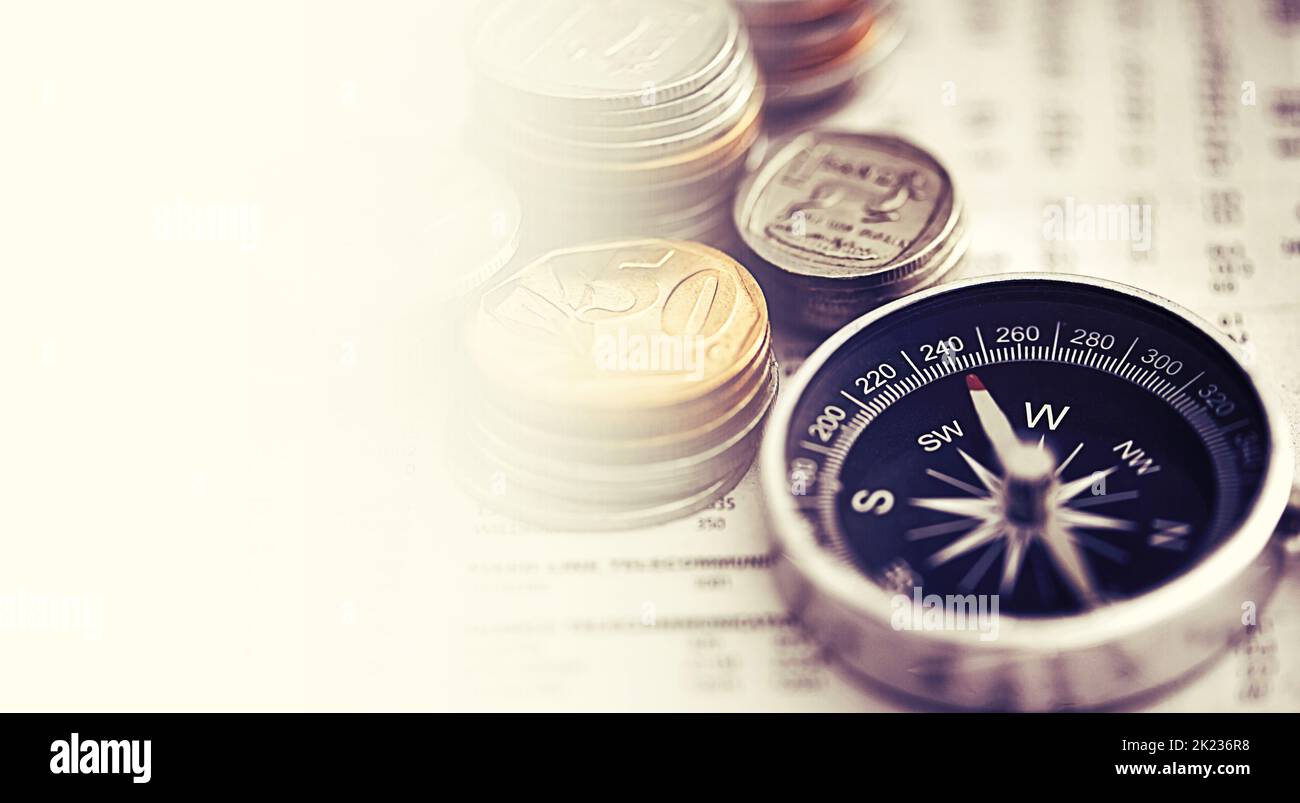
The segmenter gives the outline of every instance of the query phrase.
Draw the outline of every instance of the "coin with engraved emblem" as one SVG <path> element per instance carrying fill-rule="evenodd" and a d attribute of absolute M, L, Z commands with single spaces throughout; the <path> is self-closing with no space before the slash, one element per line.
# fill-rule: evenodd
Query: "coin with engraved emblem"
<path fill-rule="evenodd" d="M 788 293 L 799 301 L 788 310 L 793 321 L 823 331 L 832 329 L 879 303 L 936 281 L 955 267 L 965 253 L 967 238 L 961 203 L 949 173 L 929 152 L 901 138 L 889 135 L 815 130 L 799 134 L 773 147 L 770 156 L 743 181 L 734 206 L 736 229 L 755 259 L 750 262 L 768 291 Z"/>
<path fill-rule="evenodd" d="M 473 350 L 485 375 L 508 385 L 526 384 L 525 394 L 532 400 L 622 412 L 630 408 L 676 403 L 709 393 L 744 369 L 767 330 L 767 307 L 757 284 L 744 267 L 723 253 L 694 242 L 643 240 L 600 244 L 556 251 L 539 258 L 484 294 L 477 318 Z"/>
<path fill-rule="evenodd" d="M 751 461 L 780 376 L 772 352 L 766 300 L 758 283 L 742 265 L 720 251 L 694 242 L 652 239 L 606 242 L 551 252 L 529 264 L 484 293 L 466 333 L 477 391 L 456 434 L 473 460 L 470 488 L 507 484 L 509 493 L 482 494 L 485 500 L 521 518 L 559 529 L 640 526 L 697 509 L 740 479 Z"/>

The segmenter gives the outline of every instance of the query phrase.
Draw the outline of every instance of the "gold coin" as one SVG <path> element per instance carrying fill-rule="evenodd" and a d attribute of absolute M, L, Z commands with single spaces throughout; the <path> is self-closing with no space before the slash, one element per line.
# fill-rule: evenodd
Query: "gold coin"
<path fill-rule="evenodd" d="M 480 375 L 521 409 L 535 402 L 560 411 L 590 411 L 636 415 L 690 403 L 728 384 L 755 361 L 756 352 L 767 343 L 768 311 L 759 285 L 742 265 L 718 250 L 694 242 L 650 239 L 595 244 L 552 252 L 527 265 L 483 295 L 470 332 L 471 353 Z"/>

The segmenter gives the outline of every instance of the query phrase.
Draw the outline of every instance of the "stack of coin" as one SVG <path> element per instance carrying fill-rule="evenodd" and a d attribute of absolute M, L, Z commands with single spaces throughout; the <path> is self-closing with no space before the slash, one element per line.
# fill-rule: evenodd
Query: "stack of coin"
<path fill-rule="evenodd" d="M 949 172 L 927 151 L 897 136 L 815 130 L 798 134 L 773 146 L 768 157 L 743 180 L 735 202 L 735 223 L 741 239 L 754 258 L 746 258 L 768 295 L 788 300 L 774 315 L 812 331 L 830 332 L 882 302 L 936 282 L 955 267 L 969 245 L 962 206 Z"/>
<path fill-rule="evenodd" d="M 731 488 L 749 468 L 778 380 L 766 304 L 760 287 L 744 267 L 720 251 L 692 242 L 651 239 L 597 244 L 549 252 L 485 292 L 467 334 L 478 392 L 460 427 L 469 484 L 486 502 L 522 519 L 555 529 L 603 529 L 652 525 L 697 510 Z"/>
<path fill-rule="evenodd" d="M 773 108 L 789 108 L 806 106 L 828 98 L 861 81 L 884 61 L 902 39 L 903 26 L 892 3 L 879 0 L 734 0 L 744 18 L 757 57 L 768 84 L 768 105 Z"/>
<path fill-rule="evenodd" d="M 476 80 L 473 139 L 478 148 L 504 170 L 524 200 L 532 227 L 547 231 L 551 245 L 614 236 L 661 236 L 727 245 L 731 241 L 730 201 L 748 151 L 758 137 L 764 93 L 747 35 L 735 11 L 721 0 L 492 0 L 480 14 L 469 46 Z"/>

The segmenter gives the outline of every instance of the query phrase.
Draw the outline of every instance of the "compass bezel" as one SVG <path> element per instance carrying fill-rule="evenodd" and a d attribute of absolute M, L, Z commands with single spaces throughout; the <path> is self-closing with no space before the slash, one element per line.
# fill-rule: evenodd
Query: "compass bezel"
<path fill-rule="evenodd" d="M 1263 604 L 1276 584 L 1283 558 L 1272 536 L 1288 500 L 1293 470 L 1293 447 L 1280 403 L 1255 366 L 1246 363 L 1238 346 L 1198 315 L 1167 299 L 1125 284 L 1086 276 L 1025 272 L 967 279 L 921 291 L 870 311 L 839 330 L 809 356 L 778 399 L 761 449 L 760 462 L 770 537 L 776 552 L 777 584 L 798 618 L 818 634 L 850 669 L 905 693 L 958 706 L 1026 708 L 1100 705 L 1164 685 L 1214 655 L 1241 630 L 1241 600 Z M 1259 491 L 1241 524 L 1195 566 L 1151 591 L 1083 613 L 1043 617 L 1001 616 L 998 640 L 982 642 L 973 631 L 940 630 L 898 631 L 891 627 L 888 615 L 892 594 L 820 545 L 813 525 L 800 514 L 786 484 L 788 435 L 793 415 L 809 386 L 844 344 L 880 320 L 935 297 L 982 286 L 1028 282 L 1072 283 L 1117 293 L 1174 315 L 1215 342 L 1248 378 L 1260 403 L 1270 448 Z"/>

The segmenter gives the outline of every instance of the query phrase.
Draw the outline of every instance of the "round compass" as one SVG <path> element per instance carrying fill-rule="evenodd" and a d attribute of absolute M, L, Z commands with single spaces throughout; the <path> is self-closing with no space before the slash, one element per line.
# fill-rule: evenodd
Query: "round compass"
<path fill-rule="evenodd" d="M 1292 451 L 1279 409 L 1261 390 L 1232 344 L 1195 316 L 1163 299 L 1116 283 L 1054 275 L 1017 274 L 962 282 L 920 293 L 871 312 L 837 333 L 807 360 L 779 404 L 763 445 L 762 469 L 782 591 L 797 614 L 848 667 L 894 689 L 951 705 L 1026 708 L 1099 705 L 1169 683 L 1243 634 L 1277 582 L 1282 552 L 1273 536 L 1291 489 Z"/>

